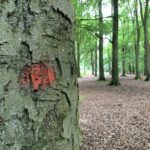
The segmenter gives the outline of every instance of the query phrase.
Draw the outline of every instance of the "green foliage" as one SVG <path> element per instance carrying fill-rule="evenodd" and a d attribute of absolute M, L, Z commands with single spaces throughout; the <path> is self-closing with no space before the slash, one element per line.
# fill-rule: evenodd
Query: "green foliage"
<path fill-rule="evenodd" d="M 94 55 L 94 50 L 98 48 L 97 42 L 99 37 L 99 20 L 98 16 L 99 13 L 98 0 L 74 0 L 75 11 L 76 17 L 76 41 L 79 43 L 80 47 L 81 62 L 80 63 L 82 68 L 87 67 L 85 68 L 90 68 L 91 66 L 91 51 L 92 49 Z M 121 73 L 122 67 L 122 62 L 124 57 L 125 57 L 126 65 L 126 72 L 130 72 L 129 66 L 130 64 L 135 65 L 135 50 L 136 30 L 134 12 L 134 8 L 135 6 L 134 1 L 124 0 L 120 0 L 119 3 L 119 38 L 118 36 L 119 42 L 119 69 Z M 104 65 L 105 71 L 110 71 L 111 67 L 110 69 L 112 58 L 112 43 L 111 45 L 112 37 L 112 17 L 110 16 L 106 16 L 106 14 L 102 14 L 104 15 L 103 21 L 103 25 L 102 27 L 104 35 L 103 37 L 104 39 Z M 140 11 L 139 14 L 139 18 L 141 31 L 140 48 L 140 71 L 143 72 L 144 70 L 144 47 L 143 49 L 144 41 L 142 23 L 140 15 Z M 111 8 L 111 0 L 103 1 L 103 13 L 105 13 L 107 8 L 109 12 L 112 12 L 108 8 Z M 122 49 L 125 48 L 125 52 L 123 54 Z M 150 18 L 149 20 L 149 25 L 150 23 Z M 144 12 L 144 7 L 143 10 Z"/>

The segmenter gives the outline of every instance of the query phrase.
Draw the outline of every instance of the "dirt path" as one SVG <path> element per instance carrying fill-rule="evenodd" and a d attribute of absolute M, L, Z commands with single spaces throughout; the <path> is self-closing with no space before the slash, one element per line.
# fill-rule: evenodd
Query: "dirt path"
<path fill-rule="evenodd" d="M 150 82 L 141 81 L 137 81 L 133 80 L 133 76 L 129 76 L 131 77 L 121 78 L 121 86 L 115 87 L 109 86 L 107 81 L 101 82 L 97 81 L 97 78 L 93 77 L 87 77 L 79 79 L 80 91 L 80 105 L 79 109 L 80 113 L 80 122 L 82 137 L 82 150 L 150 150 Z"/>

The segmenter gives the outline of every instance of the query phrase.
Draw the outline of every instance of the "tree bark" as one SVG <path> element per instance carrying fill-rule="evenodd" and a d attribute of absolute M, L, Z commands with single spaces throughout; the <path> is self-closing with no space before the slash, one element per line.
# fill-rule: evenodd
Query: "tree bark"
<path fill-rule="evenodd" d="M 135 79 L 140 79 L 141 77 L 140 78 L 139 64 L 140 60 L 139 62 L 140 54 L 140 28 L 138 16 L 138 8 L 137 10 L 138 5 L 138 1 L 136 0 L 134 2 L 135 7 L 134 10 L 134 15 L 132 15 L 132 10 L 130 6 L 129 1 L 128 2 L 128 6 L 130 10 L 132 21 L 134 27 L 135 25 L 136 31 L 134 38 L 134 42 L 135 56 L 135 66 L 134 68 L 134 63 L 133 61 L 132 65 L 133 63 L 132 68 L 133 73 L 135 73 Z"/>
<path fill-rule="evenodd" d="M 146 79 L 144 80 L 149 81 L 150 79 L 150 48 L 149 44 L 150 46 L 148 39 L 149 39 L 148 34 L 149 33 L 148 30 L 148 23 L 149 11 L 148 13 L 149 9 L 149 0 L 146 0 L 146 2 L 144 16 L 143 15 L 142 4 L 141 0 L 139 0 L 140 6 L 141 18 L 143 23 L 144 35 L 144 40 L 145 56 L 145 66 L 146 70 L 145 68 L 146 75 Z"/>
<path fill-rule="evenodd" d="M 0 149 L 3 150 L 79 150 L 79 140 L 78 117 L 78 91 L 76 78 L 77 74 L 74 49 L 73 28 L 73 24 L 74 20 L 70 0 L 63 0 L 63 4 L 61 0 L 34 1 L 28 0 L 7 0 L 0 4 L 0 27 L 1 31 L 0 38 L 0 105 Z"/>
<path fill-rule="evenodd" d="M 112 60 L 112 76 L 111 85 L 119 85 L 119 79 L 118 64 L 118 0 L 112 0 L 113 12 L 113 39 L 112 43 L 113 41 L 112 45 L 113 47 Z"/>
<path fill-rule="evenodd" d="M 146 75 L 146 78 L 145 81 L 150 81 L 150 46 L 148 41 L 146 42 L 146 49 L 147 49 L 147 52 L 146 52 L 147 53 L 147 61 L 146 61 L 147 65 L 146 66 L 147 66 L 146 72 L 147 71 L 147 75 Z M 147 33 L 148 34 L 148 32 Z M 148 35 L 147 36 L 148 36 Z M 147 38 L 147 37 L 146 37 Z M 147 40 L 148 40 L 148 39 Z"/>
<path fill-rule="evenodd" d="M 122 76 L 126 76 L 126 65 L 125 52 L 126 51 L 124 47 L 122 49 Z"/>
<path fill-rule="evenodd" d="M 128 65 L 129 74 L 132 74 L 132 67 L 130 61 Z"/>
<path fill-rule="evenodd" d="M 126 42 L 122 42 L 122 72 L 121 76 L 124 76 L 125 78 L 126 74 L 126 53 L 127 47 Z M 126 20 L 126 18 L 121 19 L 120 17 L 120 20 L 122 28 L 122 38 L 125 39 L 126 32 L 128 32 L 130 31 L 126 31 L 125 24 L 126 26 L 126 22 L 130 23 Z"/>
<path fill-rule="evenodd" d="M 102 7 L 102 0 L 99 0 L 99 19 L 100 17 L 99 22 L 99 80 L 105 80 L 104 71 L 103 55 L 103 22 Z"/>
<path fill-rule="evenodd" d="M 135 74 L 135 65 L 133 61 L 132 66 L 132 73 Z"/>
<path fill-rule="evenodd" d="M 146 56 L 147 52 L 145 50 L 144 55 L 144 74 L 146 77 L 147 73 L 147 54 Z"/>
<path fill-rule="evenodd" d="M 107 55 L 108 61 L 109 73 L 111 76 L 112 74 L 112 66 L 111 61 L 112 63 L 111 57 L 108 49 L 107 51 Z"/>
<path fill-rule="evenodd" d="M 129 47 L 128 51 L 129 53 L 130 58 L 129 65 L 129 69 L 128 69 L 130 74 L 133 74 L 134 70 L 133 72 L 134 64 L 134 60 L 131 58 L 135 57 L 133 56 L 135 52 L 134 53 L 133 47 Z"/>
<path fill-rule="evenodd" d="M 137 11 L 138 6 L 138 2 L 139 1 L 135 0 L 134 4 L 135 2 L 135 11 L 136 25 L 136 36 L 135 49 L 136 62 L 135 60 L 136 64 L 135 62 L 136 65 L 135 68 L 136 68 L 136 72 L 135 79 L 141 79 L 140 74 L 139 68 L 139 64 L 140 50 L 140 29 L 138 15 L 138 9 Z"/>
<path fill-rule="evenodd" d="M 97 46 L 96 44 L 95 53 L 95 75 L 97 78 Z"/>
<path fill-rule="evenodd" d="M 80 68 L 80 45 L 77 41 L 77 65 L 78 73 L 78 77 L 81 77 Z"/>
<path fill-rule="evenodd" d="M 91 49 L 91 65 L 92 71 L 92 75 L 94 75 L 95 65 L 94 67 L 94 62 L 93 49 Z"/>

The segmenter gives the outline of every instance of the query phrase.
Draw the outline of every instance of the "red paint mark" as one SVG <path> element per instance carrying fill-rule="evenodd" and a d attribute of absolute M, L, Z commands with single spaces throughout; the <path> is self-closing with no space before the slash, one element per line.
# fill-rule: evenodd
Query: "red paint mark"
<path fill-rule="evenodd" d="M 25 88 L 32 87 L 34 91 L 38 91 L 40 89 L 38 88 L 46 89 L 46 87 L 51 85 L 55 80 L 56 79 L 54 70 L 47 65 L 43 63 L 36 63 L 31 66 L 25 66 L 23 69 L 21 76 L 21 87 Z"/>

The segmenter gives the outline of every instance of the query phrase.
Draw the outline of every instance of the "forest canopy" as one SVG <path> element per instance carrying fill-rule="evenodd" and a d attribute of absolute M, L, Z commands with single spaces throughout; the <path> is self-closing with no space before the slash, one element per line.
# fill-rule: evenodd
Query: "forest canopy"
<path fill-rule="evenodd" d="M 115 10 L 113 6 L 115 1 L 111 0 L 104 1 L 100 0 L 74 0 L 75 16 L 75 27 L 76 25 L 75 33 L 75 41 L 76 53 L 78 68 L 78 77 L 91 73 L 97 76 L 98 69 L 106 74 L 112 74 L 113 68 L 113 39 L 113 35 L 114 31 L 113 29 L 113 25 L 116 21 L 114 19 Z M 149 31 L 148 27 L 150 23 L 149 14 L 150 10 L 149 5 L 149 0 L 136 0 L 132 1 L 126 0 L 119 0 L 117 4 L 118 6 L 118 32 L 117 39 L 118 49 L 117 47 L 118 53 L 117 52 L 118 62 L 117 64 L 118 68 L 118 74 L 125 76 L 128 72 L 129 73 L 135 74 L 135 79 L 140 79 L 141 74 L 147 75 L 146 80 L 149 80 L 150 58 L 150 52 L 149 39 L 148 35 Z M 116 24 L 114 28 L 116 29 Z M 99 74 L 103 76 L 100 72 Z M 104 79 L 104 77 L 101 78 Z"/>

